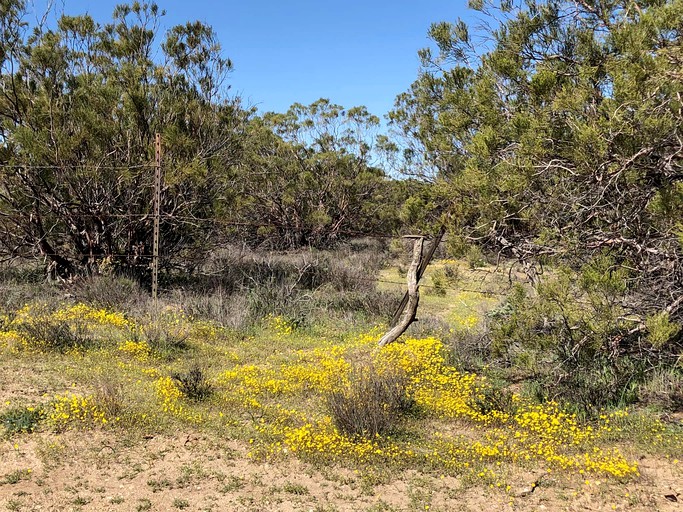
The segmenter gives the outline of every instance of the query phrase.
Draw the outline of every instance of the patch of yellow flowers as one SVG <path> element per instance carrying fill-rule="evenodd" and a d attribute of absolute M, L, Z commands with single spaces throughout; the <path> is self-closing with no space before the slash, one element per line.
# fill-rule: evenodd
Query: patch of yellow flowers
<path fill-rule="evenodd" d="M 148 360 L 152 356 L 152 351 L 148 343 L 144 340 L 140 341 L 127 340 L 119 343 L 117 347 L 118 351 L 122 353 L 144 362 Z"/>
<path fill-rule="evenodd" d="M 181 402 L 182 396 L 182 392 L 170 377 L 161 377 L 156 380 L 154 385 L 157 396 L 160 400 L 163 411 L 175 415 L 180 415 L 185 411 Z"/>
<path fill-rule="evenodd" d="M 485 398 L 486 381 L 472 374 L 460 373 L 446 363 L 444 345 L 436 338 L 423 338 L 394 344 L 373 352 L 373 364 L 378 372 L 403 371 L 409 380 L 408 391 L 421 411 L 435 418 L 465 420 L 473 431 L 470 436 L 433 434 L 413 444 L 379 436 L 373 439 L 352 438 L 339 432 L 330 417 L 322 413 L 293 422 L 289 413 L 286 420 L 271 419 L 258 425 L 272 453 L 294 453 L 301 457 L 334 461 L 352 460 L 362 463 L 377 461 L 396 464 L 421 463 L 436 467 L 458 470 L 499 462 L 541 463 L 548 467 L 576 472 L 592 472 L 626 477 L 638 474 L 637 464 L 628 462 L 617 450 L 603 450 L 596 446 L 602 435 L 611 429 L 610 420 L 616 415 L 604 416 L 595 427 L 582 425 L 575 416 L 562 411 L 557 403 L 536 404 L 528 403 L 515 394 L 512 398 L 513 405 L 509 411 L 492 410 L 485 412 L 476 404 Z M 313 349 L 300 354 L 299 361 L 276 368 L 265 369 L 254 365 L 239 367 L 223 374 L 219 381 L 241 396 L 237 402 L 267 410 L 266 402 L 274 397 L 291 394 L 329 391 L 347 380 L 351 366 L 343 359 L 348 348 L 336 346 L 327 350 Z"/>
<path fill-rule="evenodd" d="M 115 341 L 122 338 L 128 337 L 137 330 L 136 324 L 127 318 L 121 313 L 93 307 L 80 303 L 72 305 L 65 305 L 55 310 L 43 303 L 28 304 L 17 310 L 11 319 L 5 315 L 0 323 L 0 347 L 8 350 L 13 353 L 24 352 L 34 352 L 39 353 L 45 349 L 44 340 L 35 339 L 25 333 L 23 327 L 29 325 L 52 324 L 56 325 L 65 324 L 73 331 L 83 332 L 94 338 Z"/>
<path fill-rule="evenodd" d="M 30 341 L 21 333 L 15 329 L 11 328 L 7 330 L 0 331 L 0 349 L 4 349 L 11 353 L 17 354 L 21 352 L 28 352 L 32 351 L 32 347 Z"/>
<path fill-rule="evenodd" d="M 300 457 L 328 461 L 384 462 L 397 465 L 424 464 L 433 467 L 461 471 L 504 462 L 541 464 L 546 467 L 578 473 L 591 472 L 622 477 L 637 475 L 639 468 L 616 450 L 603 450 L 598 444 L 625 412 L 605 415 L 593 426 L 583 424 L 552 402 L 538 405 L 512 394 L 510 406 L 502 410 L 485 406 L 491 389 L 486 380 L 471 373 L 461 373 L 447 363 L 444 344 L 436 338 L 409 339 L 380 349 L 375 347 L 382 329 L 376 329 L 336 344 L 328 343 L 298 351 L 287 363 L 267 359 L 256 364 L 232 358 L 233 365 L 212 378 L 216 393 L 209 410 L 221 414 L 248 413 L 259 433 L 254 450 L 273 455 L 294 454 Z M 324 396 L 331 391 L 348 386 L 353 376 L 354 360 L 365 361 L 380 374 L 404 376 L 407 383 L 407 392 L 422 415 L 435 422 L 459 421 L 457 436 L 421 431 L 411 440 L 380 436 L 371 439 L 350 437 L 340 432 L 324 409 Z M 152 349 L 146 341 L 140 341 L 141 328 L 122 314 L 77 304 L 50 311 L 41 305 L 24 307 L 11 318 L 0 318 L 0 347 L 21 350 L 31 343 L 21 334 L 20 323 L 39 320 L 78 323 L 91 331 L 104 328 L 115 330 L 116 353 L 141 362 L 152 361 Z M 200 414 L 184 397 L 176 382 L 155 369 L 127 363 L 129 370 L 138 372 L 152 386 L 160 407 L 158 413 L 197 423 L 207 418 L 207 412 Z M 57 431 L 74 426 L 105 425 L 109 421 L 92 396 L 66 395 L 55 397 L 47 411 L 47 420 Z M 218 335 L 217 327 L 207 323 L 198 325 L 179 311 L 165 311 L 156 321 L 174 335 L 213 342 Z M 293 324 L 280 316 L 269 316 L 266 322 L 286 346 L 295 330 Z M 289 408 L 283 407 L 286 402 L 298 404 Z"/>
<path fill-rule="evenodd" d="M 282 316 L 278 315 L 271 315 L 266 316 L 266 320 L 268 327 L 280 336 L 287 336 L 292 334 L 294 330 L 294 326 L 291 321 L 288 320 Z"/>
<path fill-rule="evenodd" d="M 128 329 L 132 328 L 134 324 L 126 318 L 122 313 L 110 311 L 104 309 L 92 307 L 82 303 L 79 303 L 72 306 L 67 306 L 56 311 L 50 315 L 50 319 L 58 321 L 73 322 L 84 322 L 93 325 L 114 327 L 120 329 Z"/>
<path fill-rule="evenodd" d="M 173 380 L 169 377 L 159 377 L 154 383 L 154 388 L 163 412 L 170 414 L 181 419 L 195 423 L 199 423 L 203 420 L 201 414 L 195 413 L 187 409 L 183 402 L 183 393 Z"/>
<path fill-rule="evenodd" d="M 83 396 L 76 394 L 55 395 L 47 415 L 47 422 L 56 430 L 61 431 L 66 429 L 71 426 L 106 425 L 108 421 L 103 410 L 98 405 L 93 397 L 89 396 Z"/>

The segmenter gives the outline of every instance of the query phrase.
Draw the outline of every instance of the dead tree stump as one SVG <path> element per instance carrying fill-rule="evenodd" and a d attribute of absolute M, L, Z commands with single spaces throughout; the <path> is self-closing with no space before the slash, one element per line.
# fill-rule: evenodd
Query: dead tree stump
<path fill-rule="evenodd" d="M 415 320 L 419 301 L 418 270 L 421 266 L 424 237 L 417 237 L 414 242 L 412 262 L 407 273 L 408 291 L 408 302 L 398 322 L 380 339 L 379 344 L 380 347 L 387 345 L 397 340 L 407 329 L 410 325 Z"/>

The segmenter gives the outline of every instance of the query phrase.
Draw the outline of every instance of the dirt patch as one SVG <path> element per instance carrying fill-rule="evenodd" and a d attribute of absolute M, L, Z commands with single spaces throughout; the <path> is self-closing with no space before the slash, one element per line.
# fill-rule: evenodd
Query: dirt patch
<path fill-rule="evenodd" d="M 410 471 L 389 475 L 380 468 L 356 471 L 341 467 L 320 467 L 294 460 L 259 462 L 247 457 L 249 446 L 237 441 L 211 438 L 197 432 L 186 432 L 171 436 L 128 437 L 123 433 L 101 431 L 73 432 L 58 435 L 41 433 L 4 440 L 0 446 L 0 506 L 8 510 L 37 511 L 141 511 L 145 510 L 234 511 L 431 511 L 594 510 L 683 511 L 683 473 L 681 465 L 653 457 L 640 460 L 641 476 L 635 481 L 621 483 L 612 479 L 579 479 L 565 475 L 510 469 L 508 489 L 468 482 L 466 478 Z"/>

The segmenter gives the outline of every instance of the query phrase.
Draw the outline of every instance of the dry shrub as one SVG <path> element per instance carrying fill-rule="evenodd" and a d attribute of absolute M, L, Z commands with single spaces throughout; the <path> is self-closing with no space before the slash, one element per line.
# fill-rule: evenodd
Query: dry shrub
<path fill-rule="evenodd" d="M 337 428 L 342 432 L 349 435 L 371 438 L 393 431 L 399 426 L 404 416 L 413 408 L 414 402 L 407 390 L 408 380 L 405 375 L 397 372 L 378 372 L 376 368 L 369 364 L 364 364 L 355 369 L 351 376 L 350 384 L 344 388 L 330 392 L 326 398 L 328 409 Z"/>
<path fill-rule="evenodd" d="M 124 407 L 123 396 L 123 388 L 122 384 L 108 377 L 103 377 L 95 384 L 95 399 L 98 406 L 104 413 L 106 418 L 116 418 L 120 416 Z"/>
<path fill-rule="evenodd" d="M 172 313 L 166 314 L 155 314 L 147 318 L 140 322 L 144 338 L 152 349 L 162 354 L 170 355 L 188 349 L 188 341 L 191 333 L 190 326 L 183 321 L 176 321 L 176 317 Z"/>
<path fill-rule="evenodd" d="M 316 304 L 326 310 L 332 311 L 349 312 L 357 312 L 362 313 L 370 317 L 377 317 L 389 319 L 400 303 L 403 293 L 399 291 L 380 291 L 358 292 L 347 292 L 343 293 L 331 291 L 327 291 L 320 294 L 316 299 Z"/>
<path fill-rule="evenodd" d="M 470 372 L 480 372 L 485 366 L 491 366 L 495 369 L 500 369 L 509 366 L 505 361 L 493 356 L 491 348 L 491 341 L 490 337 L 486 331 L 473 330 L 465 331 L 464 329 L 450 333 L 444 334 L 441 338 L 449 348 L 449 355 L 450 363 L 460 370 Z"/>
<path fill-rule="evenodd" d="M 124 277 L 105 275 L 95 275 L 76 281 L 71 291 L 74 296 L 79 300 L 96 307 L 126 311 L 140 302 L 147 300 L 147 293 L 141 289 L 137 282 L 131 279 Z"/>
<path fill-rule="evenodd" d="M 27 304 L 38 301 L 45 302 L 55 301 L 63 298 L 63 291 L 57 286 L 46 283 L 43 267 L 35 264 L 18 264 L 6 263 L 0 265 L 0 312 L 10 314 Z"/>
<path fill-rule="evenodd" d="M 246 294 L 232 293 L 227 293 L 220 287 L 215 290 L 203 293 L 197 292 L 185 292 L 179 291 L 175 293 L 172 300 L 177 304 L 181 304 L 184 312 L 192 318 L 207 320 L 217 323 L 223 327 L 236 329 L 245 328 L 249 323 L 249 298 Z"/>
<path fill-rule="evenodd" d="M 442 340 L 447 340 L 452 331 L 451 324 L 445 320 L 438 316 L 426 313 L 424 315 L 420 314 L 418 319 L 410 325 L 409 329 L 407 332 L 409 336 L 415 338 L 436 337 Z"/>
<path fill-rule="evenodd" d="M 683 411 L 683 369 L 679 368 L 661 369 L 655 371 L 646 382 L 641 385 L 638 391 L 638 400 L 642 403 L 659 407 L 666 410 L 677 411 Z"/>
<path fill-rule="evenodd" d="M 183 395 L 189 399 L 196 401 L 201 401 L 209 397 L 213 392 L 213 387 L 202 370 L 199 367 L 195 366 L 186 372 L 173 373 L 171 376 L 178 386 Z"/>
<path fill-rule="evenodd" d="M 33 318 L 28 321 L 20 324 L 18 329 L 28 340 L 44 349 L 60 352 L 65 352 L 74 348 L 86 349 L 95 347 L 99 343 L 88 332 L 85 326 L 79 323 L 70 323 L 65 321 L 42 318 Z"/>

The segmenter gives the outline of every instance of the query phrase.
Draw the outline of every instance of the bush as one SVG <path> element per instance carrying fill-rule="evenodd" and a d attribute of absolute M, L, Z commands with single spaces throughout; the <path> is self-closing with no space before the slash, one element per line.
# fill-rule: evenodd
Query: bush
<path fill-rule="evenodd" d="M 18 329 L 27 339 L 45 349 L 61 352 L 76 348 L 82 348 L 86 349 L 96 346 L 96 340 L 89 335 L 87 328 L 83 325 L 77 323 L 74 325 L 70 322 L 58 320 L 50 320 L 42 318 L 34 318 L 27 322 L 19 324 Z"/>
<path fill-rule="evenodd" d="M 493 364 L 494 368 L 501 365 L 501 361 L 494 359 L 491 350 L 491 340 L 488 333 L 475 330 L 469 330 L 465 331 L 456 331 L 441 338 L 448 345 L 450 361 L 454 366 L 460 370 L 470 372 L 480 372 L 486 366 Z"/>
<path fill-rule="evenodd" d="M 676 411 L 683 411 L 683 369 L 679 368 L 660 370 L 654 372 L 642 386 L 638 389 L 638 400 L 646 404 L 660 407 L 667 410 Z"/>
<path fill-rule="evenodd" d="M 568 408 L 585 418 L 593 418 L 606 408 L 625 405 L 635 402 L 638 396 L 638 386 L 642 382 L 645 369 L 643 361 L 628 357 L 613 359 L 599 357 L 592 360 L 561 368 L 559 374 L 544 373 L 536 376 L 530 387 L 539 401 L 556 400 L 562 401 Z"/>
<path fill-rule="evenodd" d="M 8 313 L 16 311 L 25 305 L 36 301 L 47 302 L 56 301 L 62 298 L 62 294 L 59 288 L 45 283 L 44 269 L 40 266 L 26 264 L 18 266 L 8 265 L 0 265 L 0 313 Z"/>
<path fill-rule="evenodd" d="M 19 433 L 29 433 L 33 432 L 45 417 L 45 413 L 41 407 L 15 407 L 0 414 L 0 422 L 4 427 L 7 435 Z"/>
<path fill-rule="evenodd" d="M 99 308 L 121 310 L 127 310 L 137 302 L 147 299 L 147 295 L 134 280 L 127 278 L 104 275 L 99 276 L 93 276 L 77 281 L 71 292 L 81 301 Z"/>
<path fill-rule="evenodd" d="M 471 270 L 475 268 L 485 266 L 487 263 L 485 256 L 481 249 L 475 245 L 471 245 L 467 250 L 465 257 Z"/>
<path fill-rule="evenodd" d="M 106 418 L 115 418 L 120 416 L 124 407 L 123 402 L 123 388 L 122 384 L 107 377 L 102 377 L 96 384 L 95 402 L 98 404 Z"/>
<path fill-rule="evenodd" d="M 463 277 L 460 270 L 458 266 L 453 264 L 446 264 L 443 268 L 443 274 L 445 279 L 449 286 L 455 286 L 461 281 Z"/>
<path fill-rule="evenodd" d="M 395 373 L 379 373 L 371 364 L 359 368 L 352 374 L 350 384 L 344 389 L 331 392 L 326 397 L 327 405 L 335 425 L 341 432 L 353 436 L 372 438 L 395 430 L 405 414 L 412 410 L 414 402 L 407 392 L 408 381 L 406 375 Z"/>
<path fill-rule="evenodd" d="M 681 344 L 676 337 L 679 328 L 664 315 L 653 315 L 644 321 L 644 329 L 635 328 L 630 311 L 621 298 L 628 285 L 628 271 L 606 256 L 599 256 L 588 262 L 579 270 L 560 268 L 539 283 L 533 296 L 520 286 L 514 288 L 506 303 L 487 316 L 491 328 L 492 352 L 520 368 L 526 364 L 529 375 L 534 381 L 534 393 L 541 399 L 560 399 L 580 413 L 590 416 L 598 409 L 638 401 L 638 388 L 645 383 L 653 370 L 671 370 L 679 357 Z"/>
<path fill-rule="evenodd" d="M 171 354 L 188 348 L 187 342 L 191 333 L 191 328 L 185 316 L 170 310 L 159 313 L 154 313 L 146 318 L 144 318 L 139 322 L 142 327 L 143 334 L 145 339 L 153 350 L 163 354 Z"/>
<path fill-rule="evenodd" d="M 486 415 L 493 411 L 497 411 L 509 414 L 514 415 L 517 408 L 513 399 L 513 393 L 508 389 L 493 387 L 485 387 L 475 398 L 474 405 L 479 412 Z"/>
<path fill-rule="evenodd" d="M 427 292 L 432 295 L 439 296 L 443 297 L 447 295 L 447 282 L 445 272 L 442 270 L 436 270 L 431 273 L 431 279 L 432 285 L 427 288 Z"/>
<path fill-rule="evenodd" d="M 369 317 L 379 317 L 383 319 L 389 319 L 396 309 L 400 302 L 403 294 L 399 291 L 372 291 L 370 292 L 331 292 L 322 294 L 316 298 L 316 305 L 330 311 L 351 312 L 355 312 L 362 313 Z"/>
<path fill-rule="evenodd" d="M 207 320 L 214 322 L 222 326 L 236 329 L 245 328 L 249 321 L 249 299 L 246 294 L 228 293 L 220 287 L 216 289 L 203 292 L 176 292 L 172 299 L 174 303 L 182 304 L 183 310 L 192 318 Z"/>
<path fill-rule="evenodd" d="M 367 305 L 373 316 L 378 310 L 382 316 L 388 316 L 396 304 L 387 307 L 383 294 L 375 294 L 376 277 L 386 260 L 386 245 L 370 239 L 359 239 L 340 245 L 333 250 L 313 250 L 278 253 L 259 251 L 237 246 L 217 250 L 195 274 L 187 273 L 168 276 L 166 285 L 176 288 L 170 298 L 192 316 L 215 321 L 226 327 L 245 328 L 256 324 L 269 315 L 284 316 L 299 325 L 305 325 L 322 310 L 332 311 L 355 312 Z"/>
<path fill-rule="evenodd" d="M 180 390 L 186 398 L 196 401 L 202 401 L 209 397 L 213 392 L 213 387 L 206 377 L 203 371 L 198 367 L 194 367 L 188 371 L 181 373 L 174 373 L 170 376 L 177 384 Z"/>

